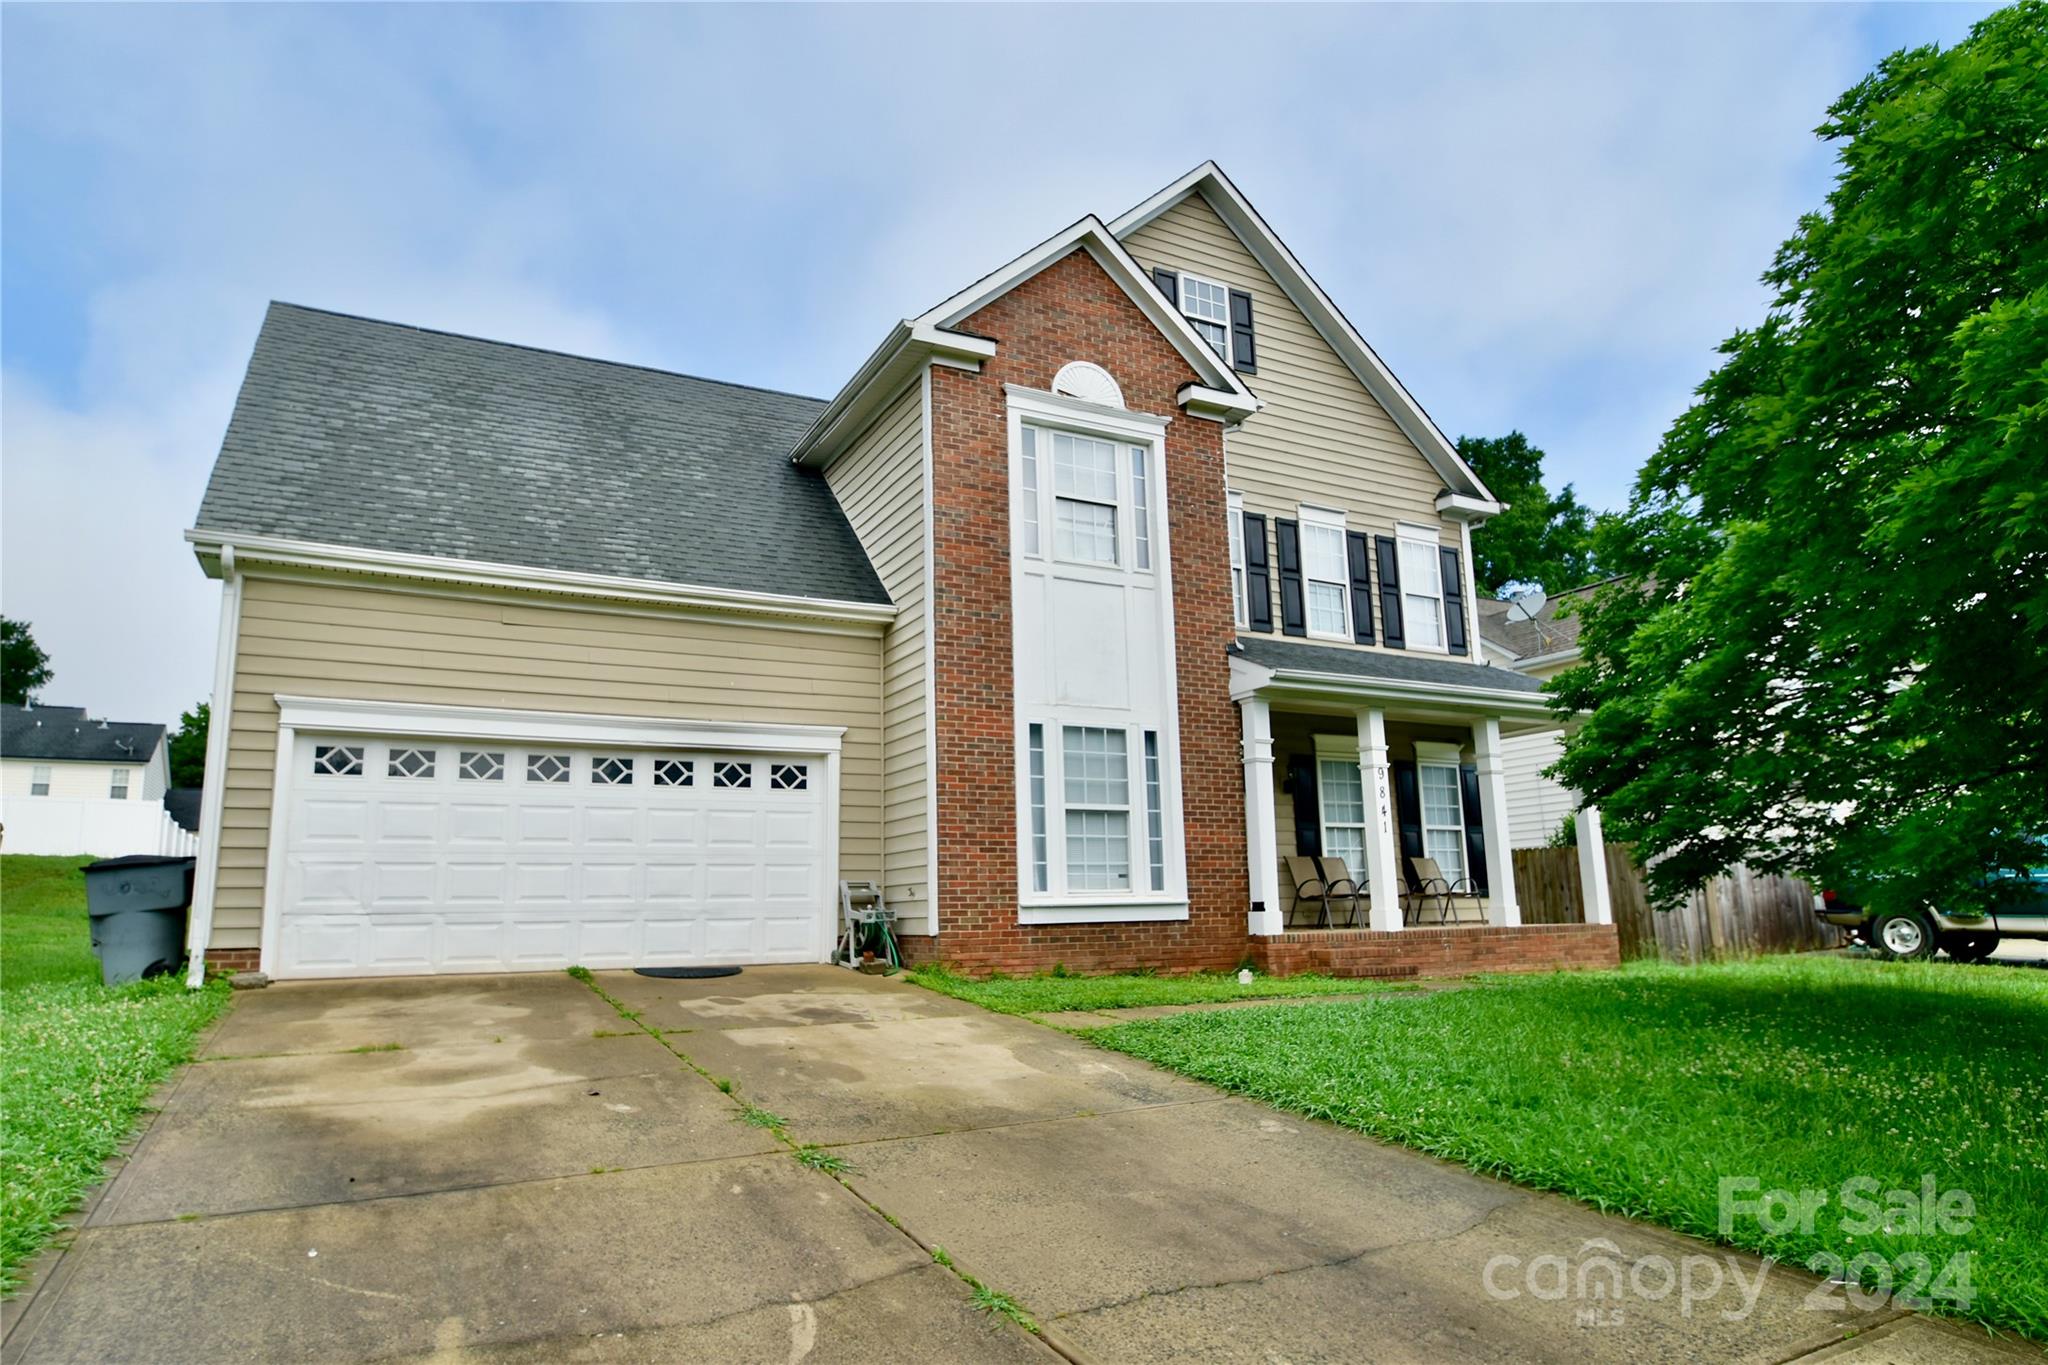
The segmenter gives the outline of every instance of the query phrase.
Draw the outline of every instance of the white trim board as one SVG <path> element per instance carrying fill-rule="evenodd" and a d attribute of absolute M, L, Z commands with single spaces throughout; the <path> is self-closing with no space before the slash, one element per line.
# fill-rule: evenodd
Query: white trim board
<path fill-rule="evenodd" d="M 1450 492 L 1492 503 L 1498 502 L 1436 424 L 1213 160 L 1206 161 L 1112 221 L 1108 228 L 1120 241 L 1156 219 L 1190 194 L 1198 193 L 1385 409 L 1445 481 Z"/>
<path fill-rule="evenodd" d="M 243 580 L 236 567 L 232 547 L 223 549 L 221 564 L 222 598 L 201 802 L 199 857 L 187 937 L 187 985 L 195 990 L 204 984 L 205 952 L 211 945 L 214 905 L 218 892 L 228 753 L 231 737 L 234 672 L 237 655 Z"/>

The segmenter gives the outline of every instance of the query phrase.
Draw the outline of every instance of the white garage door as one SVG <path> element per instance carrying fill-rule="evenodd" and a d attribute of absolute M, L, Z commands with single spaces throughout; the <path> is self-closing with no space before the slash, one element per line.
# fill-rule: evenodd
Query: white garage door
<path fill-rule="evenodd" d="M 829 944 L 823 759 L 739 752 L 603 749 L 411 737 L 300 736 L 293 741 L 273 975 L 293 977 L 817 961 Z"/>

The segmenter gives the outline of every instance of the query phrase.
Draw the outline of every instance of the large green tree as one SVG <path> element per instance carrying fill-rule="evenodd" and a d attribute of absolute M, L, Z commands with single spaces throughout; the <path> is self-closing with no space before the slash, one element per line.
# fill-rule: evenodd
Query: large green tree
<path fill-rule="evenodd" d="M 1581 639 L 1587 662 L 1553 684 L 1560 705 L 1594 713 L 1566 746 L 1559 775 L 1603 805 L 1613 832 L 1640 845 L 1655 893 L 1665 900 L 1735 862 L 1875 886 L 1877 903 L 1970 895 L 1987 858 L 2024 859 L 2023 836 L 2048 829 L 2048 8 L 2028 2 L 1990 14 L 1956 47 L 1898 51 L 1836 103 L 1818 133 L 1839 145 L 1839 172 L 1824 210 L 1804 217 L 1764 278 L 1777 295 L 1762 323 L 1727 340 L 1722 361 L 1643 470 L 1626 514 L 1602 524 L 1596 549 L 1603 567 L 1625 578 L 1586 610 Z"/>
<path fill-rule="evenodd" d="M 203 785 L 210 714 L 209 702 L 201 702 L 181 716 L 178 728 L 170 735 L 167 744 L 170 784 L 174 787 L 197 787 Z"/>
<path fill-rule="evenodd" d="M 1493 593 L 1509 582 L 1538 583 L 1553 593 L 1581 586 L 1594 578 L 1592 511 L 1579 503 L 1572 485 L 1567 484 L 1555 496 L 1548 491 L 1543 479 L 1544 452 L 1518 430 L 1501 437 L 1459 437 L 1456 449 L 1509 510 L 1474 530 L 1472 541 L 1476 582 L 1483 591 Z"/>
<path fill-rule="evenodd" d="M 29 623 L 0 616 L 0 702 L 22 705 L 48 683 L 52 675 L 47 656 L 34 640 Z"/>

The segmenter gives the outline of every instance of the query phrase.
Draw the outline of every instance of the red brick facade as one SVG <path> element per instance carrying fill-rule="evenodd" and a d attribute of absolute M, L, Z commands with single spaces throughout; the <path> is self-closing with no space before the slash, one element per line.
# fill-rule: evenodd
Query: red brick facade
<path fill-rule="evenodd" d="M 205 963 L 210 968 L 225 972 L 256 971 L 259 967 L 260 950 L 252 948 L 232 949 L 210 948 L 204 954 Z"/>
<path fill-rule="evenodd" d="M 1229 696 L 1226 650 L 1234 637 L 1228 571 L 1227 514 L 1221 426 L 1178 413 L 1178 390 L 1199 376 L 1085 251 L 1076 251 L 965 320 L 961 329 L 996 339 L 999 350 L 978 375 L 940 367 L 932 371 L 932 414 L 936 712 L 938 717 L 939 958 L 970 971 L 1028 972 L 1061 964 L 1085 972 L 1145 966 L 1169 970 L 1236 967 L 1247 951 L 1247 877 L 1237 715 Z M 1174 588 L 1183 808 L 1191 912 L 1187 921 L 1029 927 L 1018 923 L 1012 636 L 1006 382 L 1048 391 L 1060 366 L 1075 359 L 1099 363 L 1117 379 L 1129 409 L 1173 417 L 1166 436 L 1166 477 Z"/>
<path fill-rule="evenodd" d="M 1342 977 L 1395 978 L 1455 976 L 1478 972 L 1500 973 L 1579 968 L 1612 968 L 1619 965 L 1618 933 L 1613 925 L 1568 924 L 1517 927 L 1411 928 L 1391 933 L 1371 930 L 1288 934 L 1254 938 L 1251 954 L 1258 968 L 1272 975 L 1312 972 Z"/>

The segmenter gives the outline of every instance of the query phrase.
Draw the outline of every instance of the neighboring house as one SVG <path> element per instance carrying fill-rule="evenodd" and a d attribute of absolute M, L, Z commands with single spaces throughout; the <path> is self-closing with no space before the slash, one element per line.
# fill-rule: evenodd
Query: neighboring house
<path fill-rule="evenodd" d="M 4 847 L 9 852 L 59 854 L 90 853 L 105 855 L 183 851 L 165 829 L 161 801 L 169 783 L 166 733 L 163 725 L 92 719 L 82 707 L 0 704 L 0 823 L 5 825 Z"/>
<path fill-rule="evenodd" d="M 215 962 L 299 976 L 825 960 L 833 943 L 839 879 L 880 880 L 910 956 L 977 970 L 1135 966 L 1440 970 L 1614 960 L 1610 925 L 1520 930 L 1508 854 L 1515 824 L 1500 761 L 1506 739 L 1556 726 L 1530 676 L 1480 661 L 1468 529 L 1499 509 L 1486 487 L 1217 167 L 1207 163 L 1111 223 L 1091 215 L 891 331 L 828 402 L 278 304 L 267 315 L 190 543 L 224 588 L 193 943 Z M 1426 855 L 1485 884 L 1487 929 L 1288 935 L 1285 855 L 1328 851 L 1370 885 L 1373 929 L 1402 931 L 1403 854 Z"/>
<path fill-rule="evenodd" d="M 1597 583 L 1552 595 L 1532 618 L 1516 618 L 1506 601 L 1484 598 L 1480 603 L 1480 631 L 1489 659 L 1544 682 L 1580 662 L 1578 608 L 1603 584 Z M 1541 847 L 1551 842 L 1580 804 L 1579 795 L 1544 774 L 1563 752 L 1561 730 L 1513 737 L 1503 745 L 1503 764 L 1510 805 L 1516 812 L 1514 847 Z"/>

